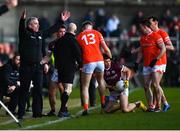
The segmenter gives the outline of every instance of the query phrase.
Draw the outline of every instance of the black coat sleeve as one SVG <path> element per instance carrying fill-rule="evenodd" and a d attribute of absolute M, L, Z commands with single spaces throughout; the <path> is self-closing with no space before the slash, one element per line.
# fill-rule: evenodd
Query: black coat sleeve
<path fill-rule="evenodd" d="M 10 10 L 8 9 L 7 5 L 3 5 L 1 6 L 0 7 L 0 16 Z"/>
<path fill-rule="evenodd" d="M 18 32 L 19 36 L 19 45 L 18 50 L 19 48 L 19 52 L 20 54 L 23 49 L 22 48 L 22 44 L 23 42 L 22 41 L 24 38 L 26 31 L 27 33 L 25 26 L 25 19 L 21 18 L 19 22 L 19 28 Z"/>
<path fill-rule="evenodd" d="M 25 19 L 21 18 L 20 17 L 19 26 L 19 37 L 21 38 L 22 37 L 27 33 L 25 25 Z"/>
<path fill-rule="evenodd" d="M 60 20 L 58 22 L 49 28 L 43 31 L 42 32 L 43 39 L 48 37 L 54 33 L 58 31 L 61 25 L 64 24 L 64 21 Z"/>

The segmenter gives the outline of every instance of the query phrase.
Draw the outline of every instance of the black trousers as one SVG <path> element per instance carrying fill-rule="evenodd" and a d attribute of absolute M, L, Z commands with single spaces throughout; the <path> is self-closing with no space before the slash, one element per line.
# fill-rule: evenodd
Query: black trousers
<path fill-rule="evenodd" d="M 43 75 L 43 69 L 41 65 L 39 64 L 27 64 L 21 63 L 20 70 L 20 82 L 21 84 L 19 92 L 20 93 L 18 107 L 19 105 L 18 116 L 19 118 L 23 117 L 25 113 L 26 102 L 27 102 L 29 90 L 30 84 L 32 79 L 34 86 L 32 90 L 32 107 L 33 117 L 40 117 L 42 114 L 43 102 L 42 97 L 42 93 Z"/>

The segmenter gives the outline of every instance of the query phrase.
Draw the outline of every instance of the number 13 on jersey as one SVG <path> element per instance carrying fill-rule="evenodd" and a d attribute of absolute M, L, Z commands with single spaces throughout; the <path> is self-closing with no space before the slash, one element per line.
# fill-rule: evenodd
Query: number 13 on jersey
<path fill-rule="evenodd" d="M 95 35 L 91 33 L 89 34 L 84 34 L 81 39 L 82 40 L 84 41 L 86 45 L 93 44 L 97 43 L 96 42 L 95 37 Z"/>

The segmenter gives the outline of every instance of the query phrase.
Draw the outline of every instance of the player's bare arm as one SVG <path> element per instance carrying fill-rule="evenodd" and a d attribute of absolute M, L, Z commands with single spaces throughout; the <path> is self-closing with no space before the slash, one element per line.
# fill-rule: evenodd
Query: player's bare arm
<path fill-rule="evenodd" d="M 122 75 L 125 79 L 123 80 L 129 80 L 131 76 L 131 71 L 128 67 L 124 66 L 123 67 L 121 71 L 121 77 Z"/>
<path fill-rule="evenodd" d="M 171 41 L 167 41 L 166 44 L 166 49 L 172 51 L 176 50 L 175 49 Z"/>
<path fill-rule="evenodd" d="M 160 48 L 160 52 L 159 55 L 155 58 L 158 60 L 161 58 L 166 51 L 166 48 L 164 43 L 163 42 L 160 44 L 158 44 L 159 50 Z"/>
<path fill-rule="evenodd" d="M 104 40 L 102 40 L 101 43 L 101 45 L 105 53 L 111 58 L 112 58 L 112 55 L 110 50 L 106 44 Z"/>

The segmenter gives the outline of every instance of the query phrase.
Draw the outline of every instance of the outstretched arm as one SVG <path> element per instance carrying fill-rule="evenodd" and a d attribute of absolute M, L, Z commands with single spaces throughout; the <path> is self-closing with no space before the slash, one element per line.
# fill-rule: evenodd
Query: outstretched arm
<path fill-rule="evenodd" d="M 70 17 L 70 12 L 66 11 L 63 11 L 60 16 L 60 20 L 54 25 L 47 29 L 42 32 L 43 38 L 46 38 L 56 32 L 57 32 L 61 25 L 65 23 L 64 22 Z"/>
<path fill-rule="evenodd" d="M 18 4 L 18 0 L 6 0 L 6 4 L 9 10 L 10 9 L 16 7 Z"/>
<path fill-rule="evenodd" d="M 19 24 L 19 35 L 20 37 L 23 36 L 26 31 L 25 24 L 26 16 L 27 12 L 26 14 L 26 10 L 25 8 L 23 12 L 22 12 Z"/>
<path fill-rule="evenodd" d="M 107 54 L 111 59 L 112 57 L 112 56 L 111 52 L 109 48 L 106 44 L 104 40 L 102 40 L 101 43 L 101 45 L 106 55 Z"/>
<path fill-rule="evenodd" d="M 10 9 L 17 6 L 18 4 L 18 0 L 6 0 L 6 3 L 0 7 L 0 15 L 4 14 L 5 13 Z"/>
<path fill-rule="evenodd" d="M 168 41 L 164 44 L 166 44 L 166 49 L 169 50 L 174 51 L 175 49 L 171 41 L 172 40 Z"/>

